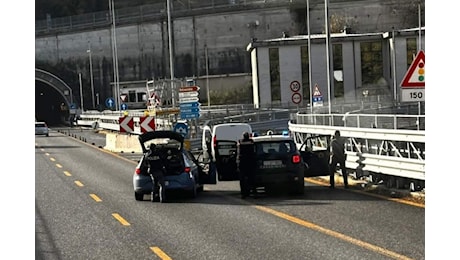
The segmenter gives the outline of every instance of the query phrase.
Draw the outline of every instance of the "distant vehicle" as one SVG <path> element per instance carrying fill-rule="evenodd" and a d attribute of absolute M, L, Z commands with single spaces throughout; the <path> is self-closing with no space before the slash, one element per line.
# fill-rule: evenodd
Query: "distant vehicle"
<path fill-rule="evenodd" d="M 49 135 L 49 129 L 46 123 L 47 122 L 35 122 L 35 135 L 44 135 L 48 137 Z"/>
<path fill-rule="evenodd" d="M 256 155 L 255 184 L 257 188 L 262 187 L 267 191 L 272 190 L 283 189 L 287 191 L 291 194 L 299 195 L 304 194 L 304 163 L 300 154 L 292 137 L 288 135 L 266 135 L 251 138 L 254 140 Z"/>
<path fill-rule="evenodd" d="M 205 126 L 202 133 L 202 146 L 204 157 L 215 161 L 217 172 L 217 177 L 219 181 L 226 181 L 239 180 L 236 161 L 237 144 L 239 139 L 241 139 L 244 132 L 252 133 L 252 129 L 250 125 L 246 123 L 227 123 L 215 125 L 213 127 Z"/>
<path fill-rule="evenodd" d="M 165 188 L 167 192 L 173 190 L 179 190 L 186 193 L 192 198 L 196 197 L 198 192 L 203 190 L 204 184 L 215 183 L 215 174 L 204 171 L 192 153 L 184 148 L 184 139 L 182 135 L 173 131 L 155 131 L 141 134 L 139 138 L 143 153 L 143 155 L 135 169 L 133 176 L 133 183 L 135 199 L 139 201 L 143 200 L 144 194 L 151 194 L 153 186 L 152 180 L 148 170 L 149 160 L 153 160 L 160 159 L 165 169 Z M 155 150 L 155 155 L 153 155 L 152 146 Z M 154 158 L 158 156 L 161 158 Z"/>

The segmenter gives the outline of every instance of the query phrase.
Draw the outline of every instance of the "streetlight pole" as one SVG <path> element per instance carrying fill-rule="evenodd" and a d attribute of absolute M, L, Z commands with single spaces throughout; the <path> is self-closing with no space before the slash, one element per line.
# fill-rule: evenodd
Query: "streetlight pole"
<path fill-rule="evenodd" d="M 90 72 L 90 76 L 92 96 L 92 103 L 93 109 L 95 105 L 94 102 L 94 88 L 93 75 L 92 60 L 91 51 L 91 47 L 90 43 L 88 43 L 89 47 L 87 51 L 87 52 L 89 55 L 89 60 Z"/>
<path fill-rule="evenodd" d="M 328 93 L 328 106 L 329 114 L 331 114 L 331 95 L 333 85 L 332 76 L 333 67 L 332 58 L 332 49 L 330 32 L 329 13 L 329 0 L 325 0 L 325 20 L 326 42 L 326 49 L 327 67 L 327 71 Z"/>
<path fill-rule="evenodd" d="M 170 70 L 171 89 L 172 97 L 172 106 L 175 107 L 175 90 L 173 86 L 175 85 L 174 78 L 174 66 L 173 51 L 172 36 L 171 19 L 170 0 L 167 0 L 167 8 L 168 28 L 168 36 L 169 50 Z"/>
<path fill-rule="evenodd" d="M 82 86 L 81 73 L 79 73 L 79 81 L 80 91 L 80 95 L 81 109 L 83 113 L 84 108 L 83 103 L 84 105 L 83 98 L 83 93 Z"/>
<path fill-rule="evenodd" d="M 111 14 L 112 20 L 112 45 L 113 59 L 114 73 L 114 77 L 115 97 L 114 96 L 115 101 L 116 111 L 120 111 L 120 102 L 119 78 L 118 67 L 118 63 L 116 37 L 115 13 L 115 9 L 113 0 L 109 0 L 109 9 Z"/>
<path fill-rule="evenodd" d="M 210 97 L 209 80 L 209 72 L 208 55 L 208 49 L 206 44 L 205 47 L 205 55 L 206 73 L 206 86 L 207 92 L 208 108 L 210 107 Z"/>

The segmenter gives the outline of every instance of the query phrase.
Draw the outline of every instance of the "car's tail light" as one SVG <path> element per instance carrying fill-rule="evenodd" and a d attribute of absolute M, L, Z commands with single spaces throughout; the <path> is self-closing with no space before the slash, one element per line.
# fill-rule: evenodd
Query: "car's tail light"
<path fill-rule="evenodd" d="M 191 172 L 191 168 L 189 167 L 185 167 L 184 171 L 187 173 L 190 173 Z"/>
<path fill-rule="evenodd" d="M 214 135 L 213 140 L 213 145 L 215 149 L 217 145 L 217 139 L 216 135 Z"/>
<path fill-rule="evenodd" d="M 301 159 L 300 155 L 293 155 L 292 158 L 292 163 L 296 164 L 299 163 L 300 163 Z"/>
<path fill-rule="evenodd" d="M 140 168 L 136 168 L 135 170 L 135 174 L 139 174 L 138 175 L 141 173 L 141 169 Z"/>

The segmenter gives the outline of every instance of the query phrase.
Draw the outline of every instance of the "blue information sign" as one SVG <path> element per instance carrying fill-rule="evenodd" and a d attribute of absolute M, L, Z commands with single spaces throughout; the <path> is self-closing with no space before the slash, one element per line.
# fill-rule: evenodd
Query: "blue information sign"
<path fill-rule="evenodd" d="M 124 103 L 123 102 L 120 106 L 120 109 L 123 110 L 127 110 L 128 109 L 128 105 Z"/>
<path fill-rule="evenodd" d="M 115 102 L 113 98 L 110 97 L 106 99 L 105 102 L 106 107 L 111 108 L 113 108 L 115 106 Z"/>
<path fill-rule="evenodd" d="M 178 133 L 180 134 L 185 138 L 187 136 L 188 132 L 188 125 L 185 123 L 184 123 L 178 122 L 180 123 L 176 123 L 174 127 L 173 131 Z"/>

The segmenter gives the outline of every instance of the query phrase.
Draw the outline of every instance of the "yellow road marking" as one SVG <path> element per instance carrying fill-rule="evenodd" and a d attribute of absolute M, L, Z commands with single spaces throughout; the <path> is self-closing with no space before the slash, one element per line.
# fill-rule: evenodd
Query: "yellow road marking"
<path fill-rule="evenodd" d="M 71 177 L 69 176 L 73 176 L 69 173 L 71 172 L 65 171 L 64 172 L 65 175 Z"/>
<path fill-rule="evenodd" d="M 130 226 L 130 223 L 128 222 L 118 214 L 117 213 L 113 213 L 112 216 L 119 221 L 122 225 L 126 226 Z"/>
<path fill-rule="evenodd" d="M 50 156 L 50 154 L 49 153 L 45 153 L 45 155 Z M 44 151 L 44 149 L 40 149 L 43 151 Z"/>
<path fill-rule="evenodd" d="M 61 168 L 63 168 L 63 166 L 59 164 L 56 164 L 56 167 Z"/>
<path fill-rule="evenodd" d="M 373 245 L 369 243 L 353 238 L 332 230 L 324 228 L 313 223 L 303 220 L 297 218 L 281 212 L 262 206 L 253 206 L 256 208 L 267 213 L 274 215 L 281 218 L 295 223 L 310 229 L 318 231 L 333 237 L 335 237 L 345 241 L 359 246 L 392 258 L 397 259 L 405 259 L 407 260 L 412 259 L 400 254 L 399 254 L 378 246 Z"/>
<path fill-rule="evenodd" d="M 150 247 L 150 248 L 157 256 L 163 260 L 171 260 L 171 258 L 166 254 L 158 247 Z"/>
<path fill-rule="evenodd" d="M 74 183 L 78 186 L 81 187 L 85 186 L 79 181 L 75 181 Z"/>
<path fill-rule="evenodd" d="M 51 157 L 50 160 L 54 162 L 55 160 L 56 162 L 55 158 Z"/>
<path fill-rule="evenodd" d="M 97 202 L 101 202 L 102 201 L 98 196 L 94 194 L 90 194 L 91 197 Z"/>

